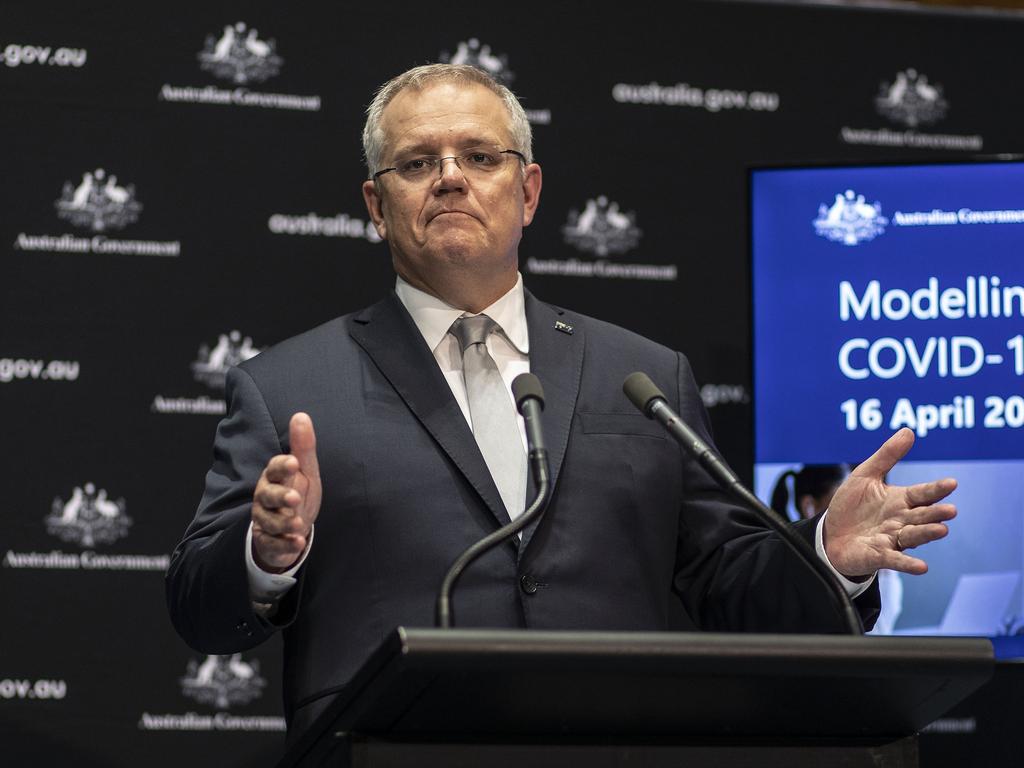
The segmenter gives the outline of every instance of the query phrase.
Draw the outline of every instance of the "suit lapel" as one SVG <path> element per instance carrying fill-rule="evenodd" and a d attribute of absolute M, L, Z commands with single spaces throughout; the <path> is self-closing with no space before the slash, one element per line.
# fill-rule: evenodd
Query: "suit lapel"
<path fill-rule="evenodd" d="M 470 483 L 501 525 L 509 523 L 510 519 L 465 418 L 434 358 L 414 322 L 396 295 L 392 292 L 388 298 L 357 315 L 349 327 L 351 336 L 364 350 L 398 394 Z"/>
<path fill-rule="evenodd" d="M 581 379 L 585 341 L 582 325 L 573 326 L 564 320 L 565 311 L 537 301 L 527 290 L 525 299 L 530 348 L 530 370 L 540 379 L 545 395 L 545 406 L 542 416 L 544 436 L 548 451 L 552 491 L 554 493 L 567 447 Z M 518 555 L 521 559 L 540 521 L 535 521 L 524 529 Z M 536 490 L 531 477 L 529 500 L 534 498 Z"/>

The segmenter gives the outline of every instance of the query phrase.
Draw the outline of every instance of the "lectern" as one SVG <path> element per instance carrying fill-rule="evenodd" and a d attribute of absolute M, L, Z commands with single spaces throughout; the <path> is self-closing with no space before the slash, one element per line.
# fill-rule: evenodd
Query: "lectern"
<path fill-rule="evenodd" d="M 992 676 L 992 644 L 983 638 L 873 637 L 691 633 L 619 633 L 518 630 L 448 630 L 399 628 L 383 643 L 279 766 L 377 768 L 486 766 L 490 768 L 716 766 L 917 767 L 917 733 Z"/>

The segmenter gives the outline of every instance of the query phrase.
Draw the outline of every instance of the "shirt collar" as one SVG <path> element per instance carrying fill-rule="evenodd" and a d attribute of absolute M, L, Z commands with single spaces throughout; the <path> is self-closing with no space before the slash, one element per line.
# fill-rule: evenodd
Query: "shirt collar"
<path fill-rule="evenodd" d="M 453 322 L 461 316 L 472 316 L 473 314 L 451 306 L 440 299 L 413 286 L 396 275 L 396 292 L 400 300 L 410 314 L 430 349 L 434 351 L 446 336 Z M 513 288 L 480 313 L 488 316 L 499 325 L 504 335 L 521 354 L 528 354 L 529 346 L 523 281 L 520 273 Z"/>

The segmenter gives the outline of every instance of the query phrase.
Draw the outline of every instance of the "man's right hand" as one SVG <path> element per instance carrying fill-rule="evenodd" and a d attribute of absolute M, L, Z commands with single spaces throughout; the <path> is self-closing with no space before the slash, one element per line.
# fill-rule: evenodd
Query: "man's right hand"
<path fill-rule="evenodd" d="M 320 508 L 322 489 L 316 452 L 316 437 L 311 419 L 306 413 L 295 413 L 289 423 L 290 454 L 276 456 L 271 459 L 262 473 L 255 489 L 252 510 L 252 540 L 254 560 L 261 569 L 271 572 L 282 572 L 293 566 L 306 548 L 311 530 Z"/>

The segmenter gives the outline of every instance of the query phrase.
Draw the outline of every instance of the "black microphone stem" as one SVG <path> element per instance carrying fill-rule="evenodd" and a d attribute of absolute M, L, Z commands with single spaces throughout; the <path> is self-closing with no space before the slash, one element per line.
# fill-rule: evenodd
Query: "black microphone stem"
<path fill-rule="evenodd" d="M 452 624 L 451 605 L 451 593 L 456 581 L 468 565 L 484 553 L 517 533 L 543 514 L 551 492 L 548 459 L 541 428 L 541 413 L 544 403 L 543 389 L 536 376 L 529 373 L 522 373 L 512 383 L 512 391 L 518 410 L 523 416 L 528 447 L 528 457 L 531 474 L 537 486 L 537 494 L 533 502 L 519 517 L 467 548 L 452 564 L 443 581 L 438 596 L 436 608 L 436 625 L 441 628 L 450 628 Z"/>
<path fill-rule="evenodd" d="M 863 625 L 850 597 L 836 575 L 801 537 L 793 531 L 790 525 L 760 501 L 736 476 L 703 439 L 686 424 L 668 405 L 663 395 L 645 374 L 635 373 L 626 379 L 624 390 L 632 402 L 645 415 L 662 423 L 671 436 L 697 461 L 702 465 L 720 486 L 746 507 L 752 509 L 765 524 L 779 535 L 783 541 L 807 564 L 814 575 L 832 594 L 850 634 L 863 635 Z"/>
<path fill-rule="evenodd" d="M 493 532 L 468 548 L 454 561 L 444 579 L 438 596 L 436 610 L 436 625 L 441 628 L 451 628 L 451 592 L 455 583 L 467 566 L 484 553 L 519 532 L 543 512 L 550 492 L 550 482 L 546 449 L 530 451 L 529 461 L 538 487 L 537 495 L 529 508 L 512 522 Z"/>

